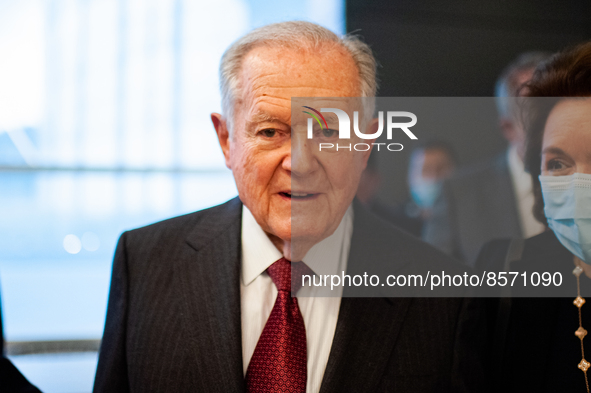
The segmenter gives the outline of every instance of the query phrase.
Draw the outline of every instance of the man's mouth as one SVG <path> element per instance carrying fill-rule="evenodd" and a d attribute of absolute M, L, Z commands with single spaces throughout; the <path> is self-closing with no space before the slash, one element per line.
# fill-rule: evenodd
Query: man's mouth
<path fill-rule="evenodd" d="M 279 194 L 284 197 L 293 200 L 304 200 L 311 199 L 315 198 L 315 197 L 320 194 L 315 193 L 299 192 L 280 192 Z"/>

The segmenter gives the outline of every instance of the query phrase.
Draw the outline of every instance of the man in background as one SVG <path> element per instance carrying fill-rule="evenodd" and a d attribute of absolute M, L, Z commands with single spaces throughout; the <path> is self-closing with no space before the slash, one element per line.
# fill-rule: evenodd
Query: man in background
<path fill-rule="evenodd" d="M 410 218 L 416 218 L 420 224 L 416 229 L 415 236 L 421 236 L 425 221 L 431 217 L 434 204 L 441 192 L 443 182 L 451 176 L 456 168 L 457 162 L 455 154 L 451 147 L 446 142 L 433 140 L 426 142 L 417 147 L 411 154 L 408 173 L 408 182 L 411 199 L 399 209 L 401 213 Z"/>
<path fill-rule="evenodd" d="M 423 238 L 443 251 L 460 259 L 472 266 L 482 245 L 495 238 L 508 237 L 528 238 L 542 232 L 545 227 L 534 219 L 532 209 L 534 201 L 530 176 L 525 172 L 523 162 L 525 133 L 517 97 L 524 94 L 523 86 L 530 80 L 537 65 L 550 56 L 546 53 L 538 52 L 528 52 L 520 55 L 503 70 L 497 81 L 495 92 L 500 128 L 504 137 L 509 143 L 508 149 L 491 161 L 478 166 L 467 168 L 444 184 L 442 194 L 435 204 L 432 215 L 424 227 Z"/>
<path fill-rule="evenodd" d="M 421 236 L 424 222 L 430 217 L 434 203 L 440 194 L 443 181 L 451 176 L 457 164 L 455 154 L 450 146 L 442 141 L 435 140 L 422 143 L 412 151 L 409 162 L 408 173 L 408 185 L 411 197 L 406 201 L 398 205 L 390 205 L 382 203 L 376 195 L 383 178 L 378 171 L 377 158 L 378 153 L 374 152 L 369 158 L 367 167 L 362 175 L 357 195 L 360 202 L 364 204 L 376 215 L 402 229 L 418 237 Z"/>

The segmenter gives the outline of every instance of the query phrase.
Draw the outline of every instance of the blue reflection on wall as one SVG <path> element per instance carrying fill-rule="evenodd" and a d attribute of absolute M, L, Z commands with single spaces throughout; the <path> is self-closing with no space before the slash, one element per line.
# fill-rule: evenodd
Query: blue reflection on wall
<path fill-rule="evenodd" d="M 272 0 L 162 0 L 144 1 L 112 0 L 0 0 L 0 191 L 0 280 L 6 341 L 100 339 L 103 329 L 113 252 L 122 231 L 214 205 L 237 195 L 231 174 L 225 167 L 209 117 L 210 112 L 220 110 L 217 71 L 222 52 L 237 38 L 253 27 L 293 19 L 315 21 L 339 33 L 344 33 L 344 1 L 338 0 L 279 2 Z M 97 354 L 41 354 L 12 357 L 22 372 L 45 392 L 90 392 Z"/>
<path fill-rule="evenodd" d="M 165 172 L 120 172 L 58 171 L 0 171 L 0 273 L 6 338 L 10 341 L 97 338 L 101 336 L 106 306 L 112 256 L 119 236 L 123 231 L 145 225 L 166 218 L 194 211 L 220 202 L 237 194 L 230 171 L 211 173 Z"/>

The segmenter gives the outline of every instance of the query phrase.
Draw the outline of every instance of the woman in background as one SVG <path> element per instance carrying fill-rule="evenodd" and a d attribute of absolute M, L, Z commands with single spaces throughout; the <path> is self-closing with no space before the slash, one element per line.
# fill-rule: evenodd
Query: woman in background
<path fill-rule="evenodd" d="M 512 299 L 491 299 L 487 312 L 491 334 L 489 344 L 491 352 L 489 376 L 497 391 L 518 392 L 528 391 L 545 392 L 589 392 L 588 370 L 591 366 L 591 338 L 585 329 L 591 329 L 591 303 L 585 307 L 582 298 L 591 292 L 591 41 L 557 54 L 540 66 L 527 86 L 532 116 L 528 128 L 525 166 L 532 176 L 535 200 L 534 213 L 537 219 L 548 226 L 549 230 L 516 246 L 508 240 L 493 241 L 484 246 L 477 261 L 477 268 L 490 271 L 537 272 L 561 273 L 560 297 L 567 293 L 571 297 L 527 298 L 517 296 L 547 295 L 555 292 L 540 286 L 533 293 L 530 287 L 512 291 Z M 511 253 L 518 257 L 506 259 Z M 505 259 L 516 262 L 507 265 Z"/>

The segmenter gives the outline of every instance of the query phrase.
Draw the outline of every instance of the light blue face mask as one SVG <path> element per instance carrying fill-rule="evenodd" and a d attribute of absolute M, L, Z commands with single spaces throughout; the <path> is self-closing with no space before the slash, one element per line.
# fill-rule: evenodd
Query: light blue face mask
<path fill-rule="evenodd" d="M 544 202 L 544 209 L 549 225 L 563 246 L 586 263 L 591 265 L 591 174 L 576 173 L 568 176 L 539 176 Z"/>
<path fill-rule="evenodd" d="M 426 209 L 432 208 L 435 202 L 441 191 L 442 186 L 442 182 L 433 180 L 424 180 L 423 178 L 419 178 L 414 181 L 410 186 L 411 196 L 414 202 L 420 207 Z"/>

